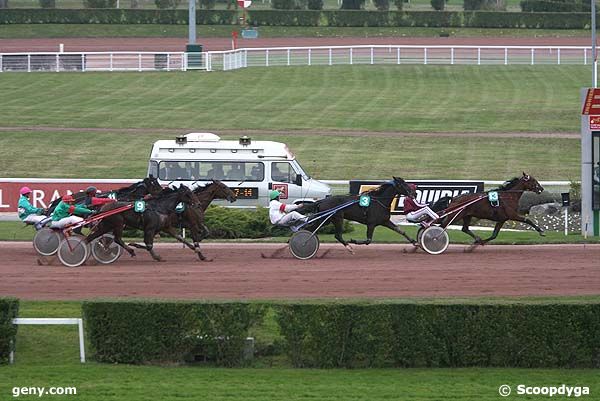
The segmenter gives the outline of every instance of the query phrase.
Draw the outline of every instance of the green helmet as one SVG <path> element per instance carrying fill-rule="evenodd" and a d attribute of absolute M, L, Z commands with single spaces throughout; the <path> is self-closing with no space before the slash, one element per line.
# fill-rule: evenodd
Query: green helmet
<path fill-rule="evenodd" d="M 269 199 L 272 200 L 273 200 L 279 197 L 280 196 L 280 192 L 277 190 L 271 190 L 269 193 Z"/>

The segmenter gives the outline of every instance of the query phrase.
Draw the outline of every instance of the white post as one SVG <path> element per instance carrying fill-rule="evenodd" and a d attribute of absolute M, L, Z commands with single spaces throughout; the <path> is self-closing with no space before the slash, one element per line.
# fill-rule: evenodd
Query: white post
<path fill-rule="evenodd" d="M 9 345 L 10 349 L 9 360 L 9 364 L 14 364 L 14 344 L 12 339 L 11 338 Z"/>
<path fill-rule="evenodd" d="M 509 49 L 505 48 L 504 57 L 504 64 L 507 65 L 508 65 L 508 50 Z"/>
<path fill-rule="evenodd" d="M 566 206 L 564 209 L 564 235 L 567 236 L 568 234 L 568 209 Z"/>
<path fill-rule="evenodd" d="M 370 64 L 373 65 L 374 63 L 374 51 L 373 47 L 371 47 L 370 52 Z"/>
<path fill-rule="evenodd" d="M 559 47 L 557 50 L 557 64 L 560 65 L 561 63 L 561 53 L 560 55 L 561 50 Z"/>
<path fill-rule="evenodd" d="M 59 54 L 57 54 L 56 57 L 56 72 L 59 72 L 60 70 Z"/>
<path fill-rule="evenodd" d="M 312 51 L 311 50 L 313 49 L 308 49 L 308 65 L 311 66 L 311 55 Z"/>
<path fill-rule="evenodd" d="M 59 45 L 59 52 L 62 53 L 64 52 L 64 45 L 65 44 L 61 43 Z"/>
<path fill-rule="evenodd" d="M 426 66 L 427 62 L 427 48 L 424 48 L 424 63 Z"/>
<path fill-rule="evenodd" d="M 328 54 L 329 59 L 328 63 L 331 67 L 332 63 L 332 50 L 330 47 Z"/>
<path fill-rule="evenodd" d="M 533 48 L 531 48 L 531 65 L 532 65 L 536 64 L 534 63 L 534 59 L 535 49 Z"/>
<path fill-rule="evenodd" d="M 397 50 L 397 64 L 401 64 L 401 60 L 400 47 L 398 47 Z"/>
<path fill-rule="evenodd" d="M 287 66 L 290 66 L 290 49 L 287 49 Z"/>
<path fill-rule="evenodd" d="M 142 70 L 142 56 L 140 52 L 138 55 L 138 71 L 141 72 Z"/>
<path fill-rule="evenodd" d="M 478 48 L 477 57 L 477 65 L 480 65 L 481 63 L 481 48 Z"/>
<path fill-rule="evenodd" d="M 350 65 L 353 65 L 353 50 L 352 46 L 349 50 L 349 57 Z"/>
<path fill-rule="evenodd" d="M 166 70 L 169 71 L 170 71 L 170 53 L 167 53 L 167 63 Z"/>
<path fill-rule="evenodd" d="M 27 72 L 31 72 L 31 56 L 32 55 L 28 54 L 27 59 Z"/>
<path fill-rule="evenodd" d="M 455 64 L 454 63 L 454 48 L 451 48 L 451 65 Z"/>
<path fill-rule="evenodd" d="M 85 363 L 85 355 L 84 336 L 83 325 L 83 321 L 80 317 L 78 320 L 79 337 L 80 353 L 80 359 L 81 363 Z"/>
<path fill-rule="evenodd" d="M 269 64 L 269 51 L 267 48 L 266 53 L 266 65 L 268 68 Z"/>
<path fill-rule="evenodd" d="M 82 72 L 85 72 L 86 71 L 85 58 L 85 54 L 82 53 L 81 58 L 82 68 Z"/>

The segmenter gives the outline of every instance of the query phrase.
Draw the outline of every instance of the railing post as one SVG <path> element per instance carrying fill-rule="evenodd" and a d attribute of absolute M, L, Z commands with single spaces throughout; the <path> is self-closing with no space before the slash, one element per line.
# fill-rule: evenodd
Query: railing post
<path fill-rule="evenodd" d="M 504 60 L 504 64 L 507 65 L 508 65 L 508 48 L 505 48 Z"/>
<path fill-rule="evenodd" d="M 584 65 L 587 65 L 587 48 L 586 48 L 582 51 L 584 51 Z"/>
<path fill-rule="evenodd" d="M 247 67 L 247 58 L 248 52 L 246 49 L 244 52 L 244 67 Z"/>
<path fill-rule="evenodd" d="M 427 48 L 424 48 L 424 65 L 427 65 Z"/>
<path fill-rule="evenodd" d="M 312 49 L 308 49 L 308 65 L 311 66 L 311 57 Z"/>
<path fill-rule="evenodd" d="M 332 64 L 332 50 L 330 47 L 328 53 L 329 58 L 329 62 L 328 63 L 330 67 Z"/>
<path fill-rule="evenodd" d="M 398 47 L 397 50 L 397 63 L 398 65 L 401 64 L 401 60 L 400 47 Z"/>
<path fill-rule="evenodd" d="M 109 71 L 113 72 L 113 54 L 111 51 L 109 59 Z"/>
<path fill-rule="evenodd" d="M 141 72 L 142 70 L 142 57 L 141 53 L 138 53 L 138 71 Z"/>
<path fill-rule="evenodd" d="M 266 53 L 266 65 L 268 68 L 269 64 L 269 51 L 267 48 Z"/>
<path fill-rule="evenodd" d="M 349 55 L 350 65 L 353 65 L 353 50 L 352 46 L 349 50 Z"/>
<path fill-rule="evenodd" d="M 451 65 L 454 65 L 454 48 L 451 48 Z"/>
<path fill-rule="evenodd" d="M 3 57 L 1 53 L 0 56 L 0 72 L 3 72 Z"/>
<path fill-rule="evenodd" d="M 531 65 L 532 65 L 536 64 L 534 62 L 534 56 L 535 50 L 532 46 L 531 51 Z"/>
<path fill-rule="evenodd" d="M 170 71 L 170 53 L 167 53 L 167 63 L 166 70 L 169 71 Z"/>
<path fill-rule="evenodd" d="M 373 65 L 374 63 L 374 49 L 372 46 L 370 49 L 370 64 Z"/>
<path fill-rule="evenodd" d="M 59 66 L 60 62 L 59 64 L 59 54 L 56 54 L 56 72 L 59 72 L 60 71 Z"/>
<path fill-rule="evenodd" d="M 560 53 L 561 49 L 559 48 L 557 48 L 557 64 L 560 65 L 561 63 L 561 55 Z"/>
<path fill-rule="evenodd" d="M 287 65 L 290 66 L 290 49 L 287 49 Z"/>
<path fill-rule="evenodd" d="M 86 71 L 85 58 L 85 53 L 82 53 L 81 58 L 82 68 L 82 72 L 85 72 Z"/>
<path fill-rule="evenodd" d="M 31 56 L 32 55 L 28 54 L 27 59 L 27 72 L 31 72 Z"/>
<path fill-rule="evenodd" d="M 478 50 L 477 55 L 477 65 L 481 65 L 481 48 L 476 49 Z"/>

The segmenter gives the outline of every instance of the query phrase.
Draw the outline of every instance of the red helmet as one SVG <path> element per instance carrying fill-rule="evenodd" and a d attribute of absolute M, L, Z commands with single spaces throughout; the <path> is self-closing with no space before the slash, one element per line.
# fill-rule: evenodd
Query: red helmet
<path fill-rule="evenodd" d="M 73 196 L 68 194 L 62 197 L 62 201 L 65 202 L 74 202 L 75 200 Z"/>
<path fill-rule="evenodd" d="M 23 195 L 31 193 L 32 191 L 29 187 L 25 186 L 21 188 L 19 192 L 20 192 L 21 195 Z"/>

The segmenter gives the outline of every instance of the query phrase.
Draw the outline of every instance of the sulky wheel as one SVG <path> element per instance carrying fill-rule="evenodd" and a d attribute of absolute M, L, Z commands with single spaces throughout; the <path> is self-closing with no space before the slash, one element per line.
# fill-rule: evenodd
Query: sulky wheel
<path fill-rule="evenodd" d="M 122 249 L 114 240 L 114 236 L 111 234 L 104 234 L 104 235 L 92 241 L 90 245 L 92 257 L 98 262 L 102 264 L 109 264 L 114 262 L 120 257 L 122 253 Z"/>
<path fill-rule="evenodd" d="M 62 264 L 68 267 L 77 267 L 83 264 L 87 260 L 89 253 L 88 245 L 83 236 L 77 235 L 73 235 L 65 238 L 61 242 L 58 251 L 58 257 Z"/>
<path fill-rule="evenodd" d="M 319 248 L 319 241 L 317 235 L 309 231 L 305 230 L 299 230 L 290 237 L 289 243 L 289 247 L 290 251 L 295 258 L 303 260 L 309 259 L 313 257 L 317 252 Z"/>
<path fill-rule="evenodd" d="M 427 253 L 435 255 L 443 253 L 447 248 L 449 244 L 449 238 L 446 230 L 438 226 L 431 226 L 423 230 L 420 240 L 421 246 Z"/>
<path fill-rule="evenodd" d="M 34 248 L 40 255 L 45 256 L 49 256 L 53 255 L 57 252 L 62 236 L 60 232 L 47 227 L 44 227 L 36 232 L 33 240 L 33 244 Z"/>

